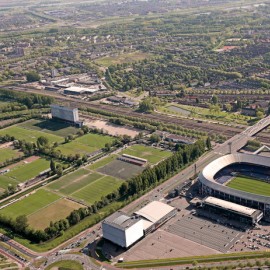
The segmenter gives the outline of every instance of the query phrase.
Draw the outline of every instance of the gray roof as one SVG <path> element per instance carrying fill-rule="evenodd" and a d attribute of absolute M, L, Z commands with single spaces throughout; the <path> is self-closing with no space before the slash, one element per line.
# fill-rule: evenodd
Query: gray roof
<path fill-rule="evenodd" d="M 139 218 L 131 217 L 126 214 L 122 212 L 119 211 L 112 214 L 112 215 L 106 218 L 103 222 L 117 228 L 124 230 L 130 227 L 142 219 Z"/>
<path fill-rule="evenodd" d="M 215 160 L 206 166 L 200 174 L 199 177 L 199 181 L 203 184 L 215 190 L 248 200 L 256 201 L 267 204 L 270 204 L 270 197 L 268 196 L 259 195 L 230 188 L 219 183 L 214 180 L 214 176 L 222 169 L 230 165 L 240 163 L 244 164 L 257 165 L 261 166 L 270 167 L 270 158 L 268 157 L 261 156 L 249 154 L 241 154 L 238 153 L 234 154 L 226 155 Z"/>
<path fill-rule="evenodd" d="M 171 212 L 175 210 L 175 208 L 168 205 L 164 203 L 157 201 L 152 201 L 144 207 L 134 213 L 154 223 L 158 222 L 158 221 Z"/>
<path fill-rule="evenodd" d="M 243 214 L 243 215 L 252 217 L 258 210 L 256 209 L 254 209 L 244 206 L 234 203 L 220 199 L 213 197 L 210 196 L 204 199 L 204 203 L 215 206 L 223 208 L 237 213 Z"/>

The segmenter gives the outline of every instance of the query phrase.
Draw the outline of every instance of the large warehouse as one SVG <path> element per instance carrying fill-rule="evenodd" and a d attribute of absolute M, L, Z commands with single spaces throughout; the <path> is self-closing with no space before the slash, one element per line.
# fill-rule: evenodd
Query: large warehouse
<path fill-rule="evenodd" d="M 166 204 L 157 201 L 153 201 L 141 209 L 136 212 L 131 217 L 121 212 L 117 212 L 105 219 L 102 223 L 103 238 L 104 238 L 122 247 L 127 248 L 129 247 L 138 241 L 144 236 L 153 231 L 163 224 L 172 217 L 176 214 L 176 209 Z"/>
<path fill-rule="evenodd" d="M 202 195 L 206 195 L 215 197 L 227 201 L 233 202 L 237 204 L 260 210 L 262 211 L 265 219 L 270 221 L 270 196 L 266 196 L 244 191 L 243 190 L 235 189 L 225 185 L 226 181 L 227 181 L 226 176 L 218 177 L 221 172 L 225 170 L 230 170 L 234 172 L 240 171 L 242 175 L 244 170 L 252 174 L 256 178 L 258 174 L 262 171 L 266 178 L 265 182 L 269 183 L 268 182 L 269 169 L 270 165 L 270 158 L 262 156 L 247 154 L 242 154 L 238 153 L 236 154 L 232 154 L 221 157 L 208 164 L 199 175 L 200 190 Z"/>

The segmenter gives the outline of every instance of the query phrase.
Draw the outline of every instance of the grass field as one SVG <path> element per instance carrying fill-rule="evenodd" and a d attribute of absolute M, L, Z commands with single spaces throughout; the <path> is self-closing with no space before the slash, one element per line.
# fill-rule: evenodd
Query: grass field
<path fill-rule="evenodd" d="M 155 148 L 149 146 L 139 145 L 134 145 L 124 150 L 121 154 L 127 154 L 135 156 L 141 158 L 147 159 L 149 163 L 155 164 L 164 159 L 172 155 L 172 153 L 171 152 Z"/>
<path fill-rule="evenodd" d="M 93 164 L 89 165 L 90 166 L 86 167 L 92 170 L 95 170 L 104 166 L 108 164 L 114 160 L 116 159 L 116 155 L 111 155 L 98 161 Z"/>
<path fill-rule="evenodd" d="M 10 148 L 3 148 L 5 149 L 0 149 L 0 164 L 6 161 L 6 160 L 10 160 L 14 158 L 16 158 L 23 155 L 23 154 L 16 150 L 14 150 Z"/>
<path fill-rule="evenodd" d="M 50 221 L 55 222 L 61 219 L 63 219 L 67 217 L 73 210 L 78 209 L 84 207 L 84 206 L 73 201 L 63 198 L 62 198 L 47 206 L 35 212 L 28 216 L 28 219 L 30 226 L 36 229 L 44 229 L 49 226 L 50 222 Z"/>
<path fill-rule="evenodd" d="M 79 129 L 68 124 L 63 122 L 50 120 L 43 120 L 33 119 L 18 125 L 27 129 L 39 131 L 44 132 L 63 137 L 65 137 L 70 134 L 75 135 L 78 131 Z"/>
<path fill-rule="evenodd" d="M 98 179 L 89 184 L 76 192 L 72 194 L 72 197 L 85 201 L 87 203 L 92 204 L 96 201 L 100 200 L 102 196 L 105 196 L 118 188 L 119 188 L 123 181 L 109 176 L 105 176 L 103 177 Z"/>
<path fill-rule="evenodd" d="M 213 119 L 225 122 L 233 122 L 241 124 L 247 124 L 247 121 L 251 119 L 249 118 L 251 117 L 240 114 L 236 114 L 231 112 L 222 111 L 218 112 L 210 111 L 210 109 L 206 108 L 196 107 L 192 106 L 173 103 L 169 103 L 171 104 L 168 104 L 164 107 L 160 107 L 159 110 L 163 112 L 184 116 L 188 116 L 193 117 L 205 119 Z"/>
<path fill-rule="evenodd" d="M 89 154 L 102 148 L 104 147 L 106 143 L 110 143 L 114 140 L 113 137 L 97 134 L 88 134 L 78 138 L 72 142 L 61 145 L 56 149 L 60 150 L 64 155 L 77 154 L 82 154 L 80 155 Z"/>
<path fill-rule="evenodd" d="M 90 173 L 88 170 L 88 174 L 83 174 L 83 176 L 81 170 L 78 171 L 72 174 L 66 176 L 57 181 L 56 181 L 48 186 L 50 189 L 61 193 L 65 195 L 69 195 L 81 189 L 96 180 L 102 177 L 102 175 L 95 173 Z"/>
<path fill-rule="evenodd" d="M 108 57 L 103 57 L 99 59 L 95 60 L 96 63 L 103 66 L 108 67 L 112 65 L 127 63 L 143 60 L 150 57 L 152 55 L 138 51 L 135 52 L 122 54 L 116 56 Z"/>
<path fill-rule="evenodd" d="M 39 173 L 49 168 L 50 166 L 50 161 L 41 158 L 29 163 L 27 163 L 21 164 L 13 168 L 13 169 L 8 173 L 4 175 L 15 180 L 19 182 L 23 182 L 28 180 L 38 175 L 39 175 Z"/>
<path fill-rule="evenodd" d="M 45 207 L 59 199 L 60 199 L 60 196 L 56 194 L 43 189 L 39 189 L 39 190 L 25 198 L 17 202 L 16 202 L 5 208 L 0 210 L 0 214 L 14 218 L 15 218 L 20 215 L 29 215 Z"/>
<path fill-rule="evenodd" d="M 13 136 L 18 140 L 24 140 L 28 142 L 36 142 L 36 141 L 38 137 L 43 136 L 47 137 L 50 143 L 58 142 L 59 143 L 64 141 L 64 139 L 62 137 L 47 133 L 42 132 L 40 131 L 27 129 L 20 126 L 13 126 L 3 129 L 0 130 L 0 135 L 4 135 L 9 134 L 7 135 Z"/>
<path fill-rule="evenodd" d="M 5 175 L 0 175 L 0 189 L 1 189 L 0 193 L 4 191 L 8 186 L 10 184 L 15 186 L 20 183 L 20 182 Z"/>
<path fill-rule="evenodd" d="M 233 179 L 227 184 L 228 187 L 239 190 L 251 193 L 256 194 L 267 196 L 270 196 L 270 184 L 269 184 L 265 182 L 254 179 L 242 177 L 237 177 Z"/>
<path fill-rule="evenodd" d="M 63 261 L 56 262 L 52 264 L 45 268 L 45 270 L 54 270 L 59 269 L 76 270 L 83 270 L 84 268 L 80 263 L 76 261 L 62 260 Z"/>

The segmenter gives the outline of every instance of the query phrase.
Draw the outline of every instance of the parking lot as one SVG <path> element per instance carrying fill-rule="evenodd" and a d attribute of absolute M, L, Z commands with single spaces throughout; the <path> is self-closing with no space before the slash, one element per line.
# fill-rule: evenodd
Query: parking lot
<path fill-rule="evenodd" d="M 191 214 L 185 216 L 180 218 L 172 224 L 168 226 L 167 231 L 171 233 L 184 238 L 224 253 L 226 253 L 235 242 L 241 237 L 243 233 L 237 229 L 229 228 L 225 226 L 212 221 L 201 218 Z"/>

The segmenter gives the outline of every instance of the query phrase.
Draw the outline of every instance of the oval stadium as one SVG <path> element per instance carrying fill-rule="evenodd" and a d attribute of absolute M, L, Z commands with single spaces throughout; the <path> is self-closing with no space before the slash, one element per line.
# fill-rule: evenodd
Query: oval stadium
<path fill-rule="evenodd" d="M 207 165 L 199 175 L 200 194 L 215 197 L 218 202 L 215 202 L 215 208 L 221 200 L 234 203 L 239 205 L 239 209 L 243 208 L 242 206 L 259 210 L 262 212 L 265 220 L 270 220 L 270 158 L 257 155 L 235 153 L 237 154 L 230 154 L 219 158 Z"/>

